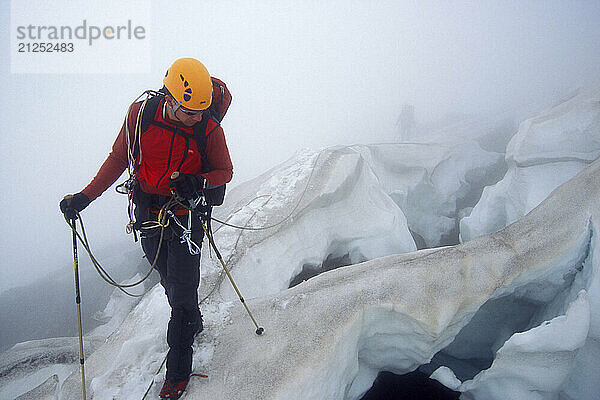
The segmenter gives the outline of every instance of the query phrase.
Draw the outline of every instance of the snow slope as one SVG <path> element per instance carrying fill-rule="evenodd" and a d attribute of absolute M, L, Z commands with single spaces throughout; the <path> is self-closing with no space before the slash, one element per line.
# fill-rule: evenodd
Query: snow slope
<path fill-rule="evenodd" d="M 333 147 L 317 153 L 305 151 L 272 170 L 231 190 L 224 205 L 215 210 L 215 218 L 226 219 L 228 223 L 246 227 L 272 227 L 259 230 L 242 230 L 215 223 L 215 239 L 233 274 L 235 280 L 248 297 L 276 293 L 289 287 L 291 280 L 307 267 L 318 268 L 329 256 L 338 257 L 347 255 L 351 264 L 387 255 L 412 251 L 416 248 L 407 226 L 406 218 L 401 210 L 381 188 L 374 173 L 358 152 L 350 147 Z M 221 298 L 228 300 L 236 298 L 230 284 L 225 280 L 221 266 L 209 257 L 203 257 L 203 276 L 201 299 L 217 291 Z M 204 255 L 211 253 L 205 242 Z M 262 281 L 257 285 L 257 276 Z"/>

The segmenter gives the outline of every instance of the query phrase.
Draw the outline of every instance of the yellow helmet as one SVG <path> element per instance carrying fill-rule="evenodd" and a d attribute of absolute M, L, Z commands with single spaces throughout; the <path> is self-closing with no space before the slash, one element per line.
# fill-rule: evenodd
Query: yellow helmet
<path fill-rule="evenodd" d="M 202 110 L 206 109 L 211 105 L 212 97 L 212 81 L 209 73 L 203 64 L 199 61 L 193 58 L 180 58 L 175 61 L 167 71 L 163 80 L 164 86 L 172 97 L 184 107 L 193 110 Z"/>

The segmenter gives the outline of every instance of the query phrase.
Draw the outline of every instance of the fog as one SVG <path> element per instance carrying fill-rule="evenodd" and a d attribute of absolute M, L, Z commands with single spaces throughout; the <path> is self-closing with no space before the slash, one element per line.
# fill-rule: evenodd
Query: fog
<path fill-rule="evenodd" d="M 72 265 L 71 235 L 57 207 L 64 194 L 77 192 L 87 185 L 107 155 L 121 125 L 128 105 L 146 88 L 160 89 L 165 70 L 177 57 L 190 56 L 200 59 L 212 74 L 224 80 L 235 98 L 223 124 L 234 165 L 234 186 L 289 158 L 300 149 L 342 144 L 392 142 L 400 140 L 397 121 L 404 104 L 413 104 L 420 135 L 414 140 L 427 140 L 427 128 L 449 115 L 467 116 L 476 120 L 517 122 L 551 105 L 575 89 L 600 84 L 600 1 L 517 1 L 498 2 L 378 1 L 283 2 L 273 1 L 181 1 L 170 3 L 152 1 L 152 24 L 147 28 L 152 47 L 150 74 L 15 74 L 10 72 L 10 5 L 4 1 L 0 7 L 0 30 L 2 46 L 0 122 L 3 128 L 1 169 L 3 228 L 1 238 L 0 291 L 29 284 L 42 277 L 68 272 Z M 139 246 L 125 232 L 127 199 L 110 188 L 83 213 L 92 247 L 103 253 Z M 95 274 L 81 251 L 82 275 Z M 131 275 L 136 271 L 137 261 L 131 265 Z"/>

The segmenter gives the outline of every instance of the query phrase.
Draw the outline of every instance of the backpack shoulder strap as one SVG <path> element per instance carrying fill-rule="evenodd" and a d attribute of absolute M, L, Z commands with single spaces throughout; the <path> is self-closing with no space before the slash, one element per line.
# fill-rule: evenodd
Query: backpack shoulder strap
<path fill-rule="evenodd" d="M 153 120 L 161 100 L 165 96 L 159 92 L 153 92 L 158 94 L 152 95 L 145 100 L 140 103 L 144 108 L 141 116 L 140 133 L 136 132 L 134 144 L 133 153 L 134 158 L 137 158 L 139 153 L 139 141 L 141 136 L 144 132 L 148 130 L 149 126 Z"/>
<path fill-rule="evenodd" d="M 202 168 L 201 173 L 210 172 L 212 169 L 208 160 L 206 149 L 207 141 L 210 136 L 220 125 L 215 119 L 207 115 L 202 121 L 194 125 L 194 135 L 200 155 L 202 164 Z M 208 211 L 207 215 L 210 223 L 210 213 L 213 206 L 219 206 L 223 204 L 226 186 L 225 184 L 217 186 L 207 184 L 207 186 L 204 190 L 204 197 L 206 202 Z"/>
<path fill-rule="evenodd" d="M 210 135 L 220 124 L 216 120 L 209 116 L 205 117 L 198 123 L 193 126 L 194 137 L 196 141 L 199 153 L 200 153 L 202 164 L 202 172 L 207 172 L 211 170 L 208 160 L 206 150 L 207 139 Z M 215 126 L 208 131 L 209 121 L 214 122 Z"/>
<path fill-rule="evenodd" d="M 156 95 L 146 100 L 146 103 L 142 115 L 141 133 L 142 133 L 148 130 L 150 124 L 154 121 L 154 117 L 160 103 L 163 98 L 164 100 L 164 95 Z"/>
<path fill-rule="evenodd" d="M 206 150 L 206 145 L 207 139 L 220 125 L 232 101 L 232 96 L 225 83 L 221 80 L 215 77 L 211 77 L 213 88 L 213 94 L 212 103 L 205 114 L 207 116 L 194 126 L 194 134 L 202 160 L 203 172 L 207 172 L 211 170 L 207 157 Z M 209 131 L 209 121 L 214 122 L 214 126 L 211 126 Z"/>

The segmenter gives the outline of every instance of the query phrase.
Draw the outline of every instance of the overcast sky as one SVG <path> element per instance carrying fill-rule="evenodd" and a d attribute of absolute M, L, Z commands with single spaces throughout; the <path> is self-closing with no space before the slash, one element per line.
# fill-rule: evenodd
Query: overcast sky
<path fill-rule="evenodd" d="M 0 290 L 13 287 L 71 264 L 70 234 L 57 207 L 63 195 L 79 191 L 89 182 L 108 153 L 130 102 L 146 88 L 160 88 L 165 70 L 177 57 L 190 56 L 202 60 L 212 74 L 225 80 L 235 99 L 223 124 L 236 171 L 233 184 L 252 178 L 302 149 L 341 144 L 388 142 L 397 140 L 396 122 L 403 104 L 414 104 L 417 122 L 428 123 L 451 113 L 503 116 L 520 120 L 541 107 L 546 107 L 576 88 L 600 84 L 600 2 L 596 1 L 275 1 L 181 1 L 174 2 L 140 1 L 151 6 L 151 21 L 147 27 L 150 52 L 149 73 L 54 74 L 11 74 L 9 40 L 17 33 L 10 25 L 10 2 L 1 2 L 0 29 L 2 48 L 0 86 L 3 100 L 0 104 L 1 144 L 2 223 L 0 270 Z M 110 189 L 83 212 L 94 247 L 137 246 L 124 232 L 127 200 Z M 72 10 L 59 0 L 56 5 L 67 21 Z"/>

